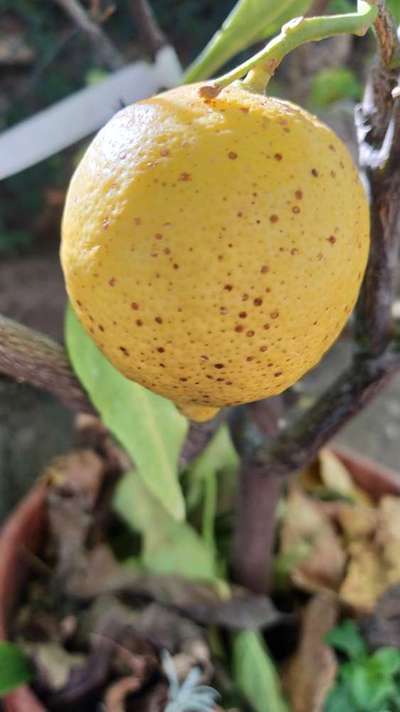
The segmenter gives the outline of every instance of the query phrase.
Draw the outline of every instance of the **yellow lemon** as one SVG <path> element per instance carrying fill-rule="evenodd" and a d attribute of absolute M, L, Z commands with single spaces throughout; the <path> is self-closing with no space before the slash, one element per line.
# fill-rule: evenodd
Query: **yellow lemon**
<path fill-rule="evenodd" d="M 95 137 L 74 174 L 68 193 L 63 220 L 62 261 L 68 292 L 79 319 L 111 362 L 123 375 L 169 398 L 193 419 L 207 419 L 219 408 L 275 395 L 287 388 L 314 366 L 338 335 L 353 308 L 366 265 L 369 241 L 369 222 L 367 200 L 348 151 L 336 135 L 312 115 L 288 102 L 255 94 L 235 82 L 213 98 L 203 97 L 202 84 L 180 87 L 122 109 Z"/>

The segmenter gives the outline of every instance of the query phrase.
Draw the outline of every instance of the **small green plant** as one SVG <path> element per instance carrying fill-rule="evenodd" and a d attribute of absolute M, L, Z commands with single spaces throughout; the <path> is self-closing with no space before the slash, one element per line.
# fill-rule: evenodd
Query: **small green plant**
<path fill-rule="evenodd" d="M 369 653 L 356 623 L 350 620 L 346 620 L 328 634 L 327 641 L 332 647 L 347 658 L 339 667 L 336 683 L 329 696 L 325 708 L 325 712 L 398 712 L 400 708 L 400 651 L 394 648 L 387 647 L 381 648 L 373 653 Z"/>

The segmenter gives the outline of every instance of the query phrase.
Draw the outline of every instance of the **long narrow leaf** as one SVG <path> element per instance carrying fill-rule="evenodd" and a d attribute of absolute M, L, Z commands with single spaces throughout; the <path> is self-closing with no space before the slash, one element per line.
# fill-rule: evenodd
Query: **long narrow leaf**
<path fill-rule="evenodd" d="M 220 28 L 215 34 L 202 52 L 185 73 L 184 80 L 188 83 L 208 78 L 233 57 L 240 52 L 276 33 L 284 23 L 296 16 L 303 15 L 311 5 L 311 0 L 239 0 Z"/>
<path fill-rule="evenodd" d="M 171 402 L 157 395 L 122 376 L 102 354 L 80 324 L 70 307 L 66 319 L 66 341 L 69 354 L 73 367 L 105 424 L 125 448 L 132 458 L 144 483 L 150 492 L 158 499 L 173 518 L 181 521 L 184 517 L 184 502 L 178 479 L 177 461 L 187 430 L 187 422 Z"/>

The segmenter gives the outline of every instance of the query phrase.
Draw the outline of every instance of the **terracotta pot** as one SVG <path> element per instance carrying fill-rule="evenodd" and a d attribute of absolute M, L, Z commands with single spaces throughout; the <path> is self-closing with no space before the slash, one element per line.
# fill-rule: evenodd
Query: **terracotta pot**
<path fill-rule="evenodd" d="M 18 599 L 29 572 L 30 566 L 30 554 L 35 553 L 40 549 L 46 526 L 46 486 L 45 482 L 39 482 L 21 502 L 13 513 L 8 518 L 0 533 L 0 640 L 7 640 L 9 622 L 12 616 L 14 607 Z M 40 703 L 27 685 L 4 697 L 3 704 L 5 712 L 47 712 Z"/>
<path fill-rule="evenodd" d="M 37 484 L 10 516 L 0 533 L 0 639 L 7 639 L 9 622 L 25 580 L 29 574 L 29 552 L 35 553 L 40 550 L 41 543 L 46 530 L 46 483 Z M 373 461 L 349 450 L 335 447 L 333 451 L 350 471 L 357 484 L 364 489 L 373 497 L 377 498 L 384 494 L 400 495 L 400 474 Z M 25 686 L 8 695 L 4 700 L 4 708 L 6 712 L 47 712 L 29 688 Z"/>
<path fill-rule="evenodd" d="M 399 473 L 355 452 L 345 448 L 334 447 L 330 449 L 335 453 L 351 473 L 353 480 L 375 500 L 386 494 L 400 495 L 400 473 Z"/>

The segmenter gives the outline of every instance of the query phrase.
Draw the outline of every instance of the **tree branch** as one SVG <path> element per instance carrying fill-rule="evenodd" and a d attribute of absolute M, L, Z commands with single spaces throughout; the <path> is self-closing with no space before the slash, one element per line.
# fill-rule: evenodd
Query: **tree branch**
<path fill-rule="evenodd" d="M 94 409 L 73 372 L 63 349 L 59 344 L 41 334 L 0 315 L 0 372 L 20 382 L 26 382 L 34 386 L 50 392 L 58 398 L 68 407 L 72 409 L 89 413 L 93 413 Z"/>
<path fill-rule="evenodd" d="M 180 469 L 184 469 L 196 459 L 207 446 L 219 428 L 228 416 L 229 409 L 227 408 L 219 411 L 217 415 L 212 420 L 201 423 L 191 422 L 187 436 L 184 444 L 182 450 L 179 463 Z"/>
<path fill-rule="evenodd" d="M 60 5 L 78 27 L 86 34 L 92 45 L 94 50 L 99 58 L 106 67 L 112 70 L 116 70 L 120 68 L 124 65 L 124 59 L 122 55 L 97 23 L 92 20 L 86 11 L 77 0 L 53 0 Z"/>
<path fill-rule="evenodd" d="M 131 13 L 138 27 L 140 37 L 145 48 L 149 50 L 150 54 L 154 57 L 160 49 L 162 47 L 167 44 L 167 40 L 156 20 L 150 4 L 147 0 L 131 0 Z"/>

